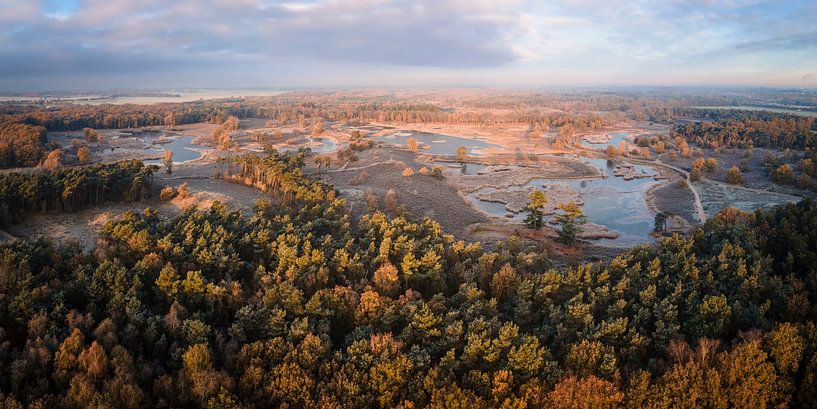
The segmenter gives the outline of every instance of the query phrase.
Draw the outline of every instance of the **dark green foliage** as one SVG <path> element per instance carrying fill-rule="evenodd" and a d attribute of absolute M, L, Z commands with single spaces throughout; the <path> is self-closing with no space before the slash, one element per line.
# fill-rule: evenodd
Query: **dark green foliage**
<path fill-rule="evenodd" d="M 664 211 L 660 211 L 655 215 L 654 222 L 654 231 L 658 232 L 662 232 L 666 231 L 667 225 L 667 220 L 671 217 L 670 213 Z"/>
<path fill-rule="evenodd" d="M 218 204 L 203 212 L 190 211 L 165 222 L 152 211 L 129 214 L 104 226 L 96 251 L 88 255 L 75 246 L 14 242 L 0 243 L 0 368 L 0 402 L 75 407 L 91 405 L 117 407 L 492 407 L 608 407 L 622 404 L 667 408 L 689 405 L 727 407 L 796 406 L 814 400 L 817 334 L 814 319 L 815 288 L 808 283 L 815 269 L 815 202 L 807 202 L 752 214 L 724 210 L 689 238 L 670 236 L 655 247 L 639 246 L 609 262 L 553 270 L 542 253 L 514 239 L 489 251 L 444 234 L 436 222 L 368 215 L 353 225 L 332 187 L 302 176 L 300 155 L 274 155 L 264 159 L 245 157 L 223 167 L 226 177 L 268 189 L 272 199 L 260 202 L 251 218 Z"/>
<path fill-rule="evenodd" d="M 40 170 L 33 170 L 27 173 L 11 173 L 0 175 L 0 224 L 16 223 L 20 221 L 29 213 L 56 211 L 71 211 L 84 207 L 96 205 L 109 201 L 137 201 L 151 194 L 152 180 L 156 166 L 147 166 L 139 161 L 132 160 L 81 167 L 61 168 L 52 171 Z"/>

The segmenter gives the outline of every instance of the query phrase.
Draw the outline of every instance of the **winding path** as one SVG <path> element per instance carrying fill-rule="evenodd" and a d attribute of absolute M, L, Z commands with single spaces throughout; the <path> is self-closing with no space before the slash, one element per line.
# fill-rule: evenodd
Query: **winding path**
<path fill-rule="evenodd" d="M 696 210 L 702 223 L 706 221 L 707 217 L 702 205 L 699 194 L 691 182 L 689 172 L 681 168 L 658 161 L 649 161 L 632 158 L 626 158 L 623 160 L 646 165 L 663 167 L 677 172 L 684 175 L 687 186 L 691 189 L 695 199 L 695 204 Z M 802 199 L 801 197 L 789 194 L 776 192 L 764 189 L 753 188 L 740 185 L 734 185 L 708 178 L 702 177 L 702 181 L 716 185 L 722 188 L 741 190 L 759 194 L 771 194 L 780 196 L 792 201 L 798 201 Z"/>
<path fill-rule="evenodd" d="M 700 196 L 690 179 L 690 173 L 681 168 L 658 161 L 649 161 L 632 158 L 624 158 L 624 162 L 631 162 L 646 165 L 663 167 L 679 173 L 685 177 L 685 183 L 693 194 L 695 207 L 700 223 L 706 222 L 707 218 L 706 212 L 703 208 Z"/>

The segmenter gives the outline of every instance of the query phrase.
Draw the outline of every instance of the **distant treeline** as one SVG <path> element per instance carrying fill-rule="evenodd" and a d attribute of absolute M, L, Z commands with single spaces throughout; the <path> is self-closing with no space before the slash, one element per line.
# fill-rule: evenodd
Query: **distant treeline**
<path fill-rule="evenodd" d="M 816 118 L 797 115 L 762 111 L 726 110 L 687 109 L 678 111 L 679 115 L 703 118 L 701 122 L 678 124 L 673 129 L 675 135 L 682 137 L 691 143 L 714 148 L 720 147 L 737 148 L 757 147 L 804 150 L 817 148 L 817 135 L 813 131 L 817 130 Z"/>
<path fill-rule="evenodd" d="M 36 105 L 0 105 L 0 116 L 4 115 L 18 122 L 43 126 L 49 131 L 68 131 L 86 128 L 132 128 L 206 122 L 220 123 L 230 116 L 263 118 L 282 124 L 313 122 L 325 120 L 354 122 L 495 124 L 500 123 L 528 123 L 532 125 L 559 126 L 570 122 L 576 129 L 585 129 L 584 124 L 601 121 L 614 122 L 626 118 L 664 122 L 671 118 L 673 108 L 680 106 L 680 102 L 670 99 L 611 94 L 585 95 L 550 95 L 522 94 L 454 97 L 441 95 L 374 95 L 347 93 L 307 93 L 284 94 L 280 96 L 146 105 L 64 105 L 46 108 Z"/>
<path fill-rule="evenodd" d="M 253 116 L 256 112 L 240 103 L 223 101 L 207 101 L 203 102 L 194 102 L 142 105 L 125 104 L 121 105 L 63 105 L 50 108 L 42 108 L 36 105 L 20 106 L 0 106 L 0 119 L 4 113 L 8 120 L 27 124 L 44 126 L 47 131 L 75 131 L 87 128 L 103 129 L 126 128 L 134 128 L 204 122 L 221 123 L 232 115 L 242 117 Z"/>
<path fill-rule="evenodd" d="M 25 173 L 12 173 L 0 175 L 0 224 L 17 223 L 24 219 L 27 214 L 40 212 L 59 211 L 73 211 L 84 207 L 97 205 L 110 201 L 135 201 L 151 195 L 154 167 L 146 165 L 139 161 L 131 160 L 81 167 L 59 168 L 53 171 L 37 170 Z"/>

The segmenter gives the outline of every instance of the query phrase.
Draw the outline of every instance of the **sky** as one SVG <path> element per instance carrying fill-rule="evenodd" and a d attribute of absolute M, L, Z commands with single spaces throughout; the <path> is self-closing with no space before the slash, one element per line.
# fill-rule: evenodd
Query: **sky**
<path fill-rule="evenodd" d="M 720 86 L 817 87 L 817 1 L 751 0 L 309 0 L 0 0 L 0 90 L 84 90 L 199 87 L 324 87 L 411 86 L 450 87 L 477 86 Z"/>

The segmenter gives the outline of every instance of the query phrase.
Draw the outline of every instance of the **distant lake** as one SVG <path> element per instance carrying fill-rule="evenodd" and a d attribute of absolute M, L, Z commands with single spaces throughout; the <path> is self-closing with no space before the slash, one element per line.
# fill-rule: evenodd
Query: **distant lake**
<path fill-rule="evenodd" d="M 739 110 L 752 111 L 765 111 L 777 113 L 785 113 L 804 116 L 817 117 L 817 111 L 804 111 L 795 109 L 781 108 L 776 108 L 757 106 L 739 105 L 741 106 L 694 106 L 690 108 L 699 109 Z"/>
<path fill-rule="evenodd" d="M 84 105 L 121 104 L 140 104 L 177 103 L 204 100 L 249 97 L 255 96 L 262 97 L 277 95 L 285 91 L 269 89 L 214 89 L 210 90 L 164 90 L 156 91 L 157 94 L 168 94 L 164 96 L 138 96 L 140 95 L 108 97 L 104 94 L 82 95 L 44 96 L 0 96 L 0 102 L 20 101 L 25 102 L 37 102 L 45 99 L 50 102 L 67 102 Z"/>

